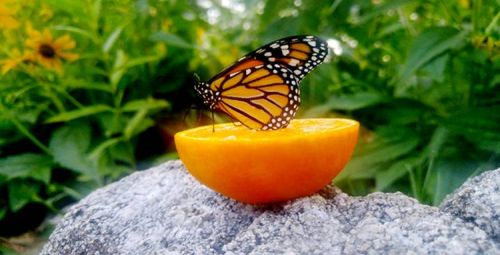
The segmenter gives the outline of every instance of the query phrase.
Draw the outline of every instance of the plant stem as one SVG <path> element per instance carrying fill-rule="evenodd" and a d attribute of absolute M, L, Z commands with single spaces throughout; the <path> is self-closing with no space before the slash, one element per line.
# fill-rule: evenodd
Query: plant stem
<path fill-rule="evenodd" d="M 47 154 L 50 155 L 52 155 L 49 149 L 41 142 L 27 129 L 14 117 L 12 116 L 8 116 L 10 117 L 9 120 L 15 125 L 17 129 L 29 139 L 38 147 Z"/>
<path fill-rule="evenodd" d="M 43 87 L 48 94 L 48 96 L 52 101 L 58 110 L 60 112 L 64 112 L 66 111 L 64 105 L 59 99 L 53 92 L 52 88 L 49 86 L 51 85 L 44 82 L 41 83 Z"/>
<path fill-rule="evenodd" d="M 69 94 L 66 90 L 62 89 L 61 89 L 60 93 L 64 95 L 67 99 L 69 101 L 74 105 L 79 108 L 83 108 L 84 106 L 77 101 L 74 97 Z"/>

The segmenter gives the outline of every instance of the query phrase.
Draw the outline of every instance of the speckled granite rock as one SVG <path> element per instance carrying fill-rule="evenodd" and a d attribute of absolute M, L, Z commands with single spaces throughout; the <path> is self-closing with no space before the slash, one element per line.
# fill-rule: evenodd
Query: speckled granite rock
<path fill-rule="evenodd" d="M 440 207 L 442 211 L 450 213 L 455 216 L 460 218 L 467 222 L 470 222 L 482 229 L 494 240 L 498 247 L 500 247 L 500 169 L 489 171 L 467 181 L 457 190 L 445 198 Z"/>
<path fill-rule="evenodd" d="M 474 224 L 437 208 L 419 204 L 416 200 L 399 193 L 389 194 L 375 193 L 365 197 L 350 197 L 334 187 L 328 187 L 318 194 L 309 197 L 271 206 L 254 206 L 242 204 L 218 195 L 194 180 L 179 161 L 171 161 L 146 171 L 138 172 L 92 193 L 69 210 L 50 237 L 41 254 L 238 254 L 430 254 L 500 254 L 490 234 L 490 228 L 483 228 L 481 224 Z"/>

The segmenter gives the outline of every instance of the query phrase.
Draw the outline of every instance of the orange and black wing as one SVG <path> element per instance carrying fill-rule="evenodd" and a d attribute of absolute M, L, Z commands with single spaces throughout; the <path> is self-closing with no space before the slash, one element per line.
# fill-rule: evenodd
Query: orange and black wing
<path fill-rule="evenodd" d="M 327 43 L 319 37 L 303 35 L 305 36 L 294 36 L 281 39 L 268 44 L 250 53 L 244 57 L 249 57 L 261 60 L 265 62 L 280 64 L 292 71 L 294 75 L 298 77 L 299 81 L 314 68 L 321 63 L 322 63 L 328 54 L 328 50 Z"/>
<path fill-rule="evenodd" d="M 294 74 L 288 69 L 276 63 L 272 64 L 253 59 L 246 59 L 226 71 L 224 76 L 220 76 L 209 83 L 210 88 L 215 94 L 218 99 L 215 107 L 226 113 L 233 119 L 252 129 L 263 130 L 278 129 L 286 127 L 294 116 L 300 103 L 300 96 L 298 86 L 298 80 Z"/>
<path fill-rule="evenodd" d="M 324 61 L 328 53 L 328 48 L 326 42 L 316 36 L 292 36 L 272 42 L 248 54 L 218 74 L 207 83 L 199 83 L 194 87 L 198 94 L 202 97 L 203 101 L 213 109 L 219 109 L 225 112 L 232 118 L 250 128 L 260 130 L 278 129 L 286 127 L 294 116 L 300 103 L 300 97 L 299 84 L 303 77 L 315 67 Z"/>
<path fill-rule="evenodd" d="M 280 39 L 265 45 L 256 50 L 253 51 L 241 58 L 235 63 L 222 71 L 211 80 L 215 80 L 235 70 L 240 70 L 255 64 L 256 63 L 263 63 L 278 64 L 290 70 L 299 80 L 299 82 L 311 71 L 317 66 L 323 62 L 328 54 L 328 47 L 326 42 L 319 37 L 307 35 L 301 35 L 297 36 L 293 36 Z"/>

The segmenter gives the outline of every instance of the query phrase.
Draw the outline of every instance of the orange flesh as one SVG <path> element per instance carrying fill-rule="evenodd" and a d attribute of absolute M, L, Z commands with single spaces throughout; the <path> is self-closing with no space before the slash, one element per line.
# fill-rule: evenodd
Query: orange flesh
<path fill-rule="evenodd" d="M 359 125 L 356 121 L 344 119 L 304 119 L 293 120 L 287 128 L 274 131 L 256 131 L 230 123 L 215 125 L 215 132 L 212 132 L 212 125 L 179 132 L 174 136 L 178 153 L 190 173 L 202 183 L 220 193 L 240 201 L 248 203 L 268 203 L 287 200 L 311 194 L 318 191 L 330 182 L 342 169 L 350 158 L 356 143 Z"/>

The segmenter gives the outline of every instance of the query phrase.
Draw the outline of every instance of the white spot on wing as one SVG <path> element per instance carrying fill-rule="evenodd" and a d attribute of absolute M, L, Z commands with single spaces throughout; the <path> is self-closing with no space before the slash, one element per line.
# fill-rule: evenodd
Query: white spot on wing
<path fill-rule="evenodd" d="M 300 61 L 296 59 L 291 59 L 289 63 L 290 66 L 295 66 L 300 63 Z"/>

